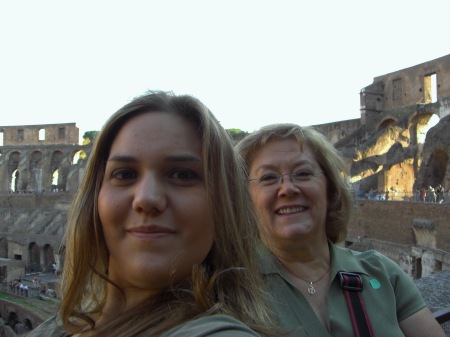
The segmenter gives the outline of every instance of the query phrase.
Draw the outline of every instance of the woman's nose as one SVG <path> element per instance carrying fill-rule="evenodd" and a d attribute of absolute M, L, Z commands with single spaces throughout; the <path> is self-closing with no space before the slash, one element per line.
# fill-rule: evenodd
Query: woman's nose
<path fill-rule="evenodd" d="M 163 181 L 159 178 L 154 175 L 149 174 L 142 177 L 136 185 L 136 188 L 134 194 L 133 204 L 132 206 L 135 211 L 140 212 L 151 212 L 156 213 L 164 211 L 167 205 L 166 195 Z"/>
<path fill-rule="evenodd" d="M 299 186 L 295 185 L 290 175 L 286 174 L 281 177 L 281 180 L 278 187 L 278 195 L 281 196 L 288 195 L 293 195 L 297 194 L 301 191 L 300 190 Z"/>

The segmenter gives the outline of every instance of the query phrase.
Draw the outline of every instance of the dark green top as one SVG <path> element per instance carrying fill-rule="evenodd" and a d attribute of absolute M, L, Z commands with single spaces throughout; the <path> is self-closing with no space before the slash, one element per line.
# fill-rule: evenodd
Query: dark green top
<path fill-rule="evenodd" d="M 389 337 L 404 336 L 398 323 L 415 313 L 426 306 L 418 289 L 408 275 L 394 262 L 385 256 L 373 250 L 366 251 L 362 253 L 339 247 L 330 243 L 331 267 L 331 281 L 327 300 L 331 332 L 319 321 L 308 302 L 302 294 L 293 284 L 272 254 L 265 248 L 261 248 L 260 255 L 260 267 L 270 290 L 272 310 L 276 313 L 280 327 L 291 331 L 291 336 L 307 335 L 311 337 L 353 337 L 354 333 L 346 302 L 337 273 L 341 271 L 356 273 L 361 276 L 363 284 L 363 299 L 376 337 Z M 306 331 L 295 332 L 302 326 Z"/>
<path fill-rule="evenodd" d="M 223 315 L 209 315 L 190 321 L 184 323 L 171 329 L 159 337 L 162 337 L 238 337 L 257 337 L 261 336 L 241 322 L 229 316 Z M 62 337 L 71 336 L 64 331 L 64 330 L 56 317 L 53 317 L 45 322 L 25 336 L 29 337 Z"/>

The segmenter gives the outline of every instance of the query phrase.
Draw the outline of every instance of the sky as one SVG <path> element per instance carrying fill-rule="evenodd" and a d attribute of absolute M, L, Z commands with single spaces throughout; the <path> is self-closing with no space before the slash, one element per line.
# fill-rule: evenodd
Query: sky
<path fill-rule="evenodd" d="M 0 0 L 0 126 L 64 123 L 76 123 L 82 136 L 85 131 L 99 130 L 110 115 L 133 98 L 150 90 L 161 90 L 193 95 L 207 105 L 225 128 L 235 128 L 251 132 L 267 124 L 283 122 L 312 125 L 359 118 L 359 91 L 373 82 L 373 78 L 450 54 L 449 25 L 450 0 L 376 0 L 321 1 L 259 0 L 168 0 L 124 1 L 82 0 L 72 1 Z"/>

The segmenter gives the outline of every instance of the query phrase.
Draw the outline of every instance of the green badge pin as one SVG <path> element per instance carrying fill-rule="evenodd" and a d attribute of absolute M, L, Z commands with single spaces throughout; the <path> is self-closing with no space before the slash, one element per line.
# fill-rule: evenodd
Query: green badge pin
<path fill-rule="evenodd" d="M 369 281 L 372 287 L 372 288 L 377 289 L 379 289 L 381 286 L 380 282 L 376 279 L 372 278 L 374 279 L 370 279 L 370 281 Z"/>

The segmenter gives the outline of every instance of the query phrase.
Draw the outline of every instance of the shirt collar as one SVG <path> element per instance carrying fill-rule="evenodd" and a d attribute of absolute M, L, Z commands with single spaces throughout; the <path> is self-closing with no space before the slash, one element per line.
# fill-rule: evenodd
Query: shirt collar
<path fill-rule="evenodd" d="M 366 271 L 362 267 L 359 261 L 355 256 L 355 252 L 345 248 L 337 246 L 329 241 L 328 243 L 330 252 L 331 270 L 331 275 L 335 276 L 339 271 L 343 271 L 353 273 L 363 274 L 367 275 Z M 285 271 L 284 271 L 274 255 L 261 243 L 258 248 L 258 262 L 260 271 L 263 275 L 278 274 L 286 279 Z"/>
<path fill-rule="evenodd" d="M 355 252 L 349 249 L 337 246 L 329 241 L 330 256 L 332 269 L 331 267 L 332 275 L 336 275 L 339 271 L 343 271 L 351 273 L 363 274 L 368 275 L 364 269 L 361 265 L 359 259 L 356 259 Z"/>

